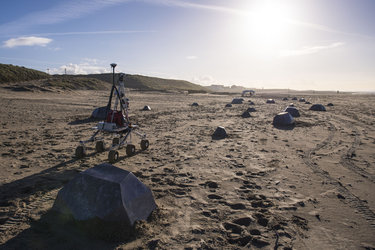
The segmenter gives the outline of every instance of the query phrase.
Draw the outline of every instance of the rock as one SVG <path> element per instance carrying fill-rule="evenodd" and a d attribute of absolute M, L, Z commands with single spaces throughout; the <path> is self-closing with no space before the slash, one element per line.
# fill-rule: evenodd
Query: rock
<path fill-rule="evenodd" d="M 294 124 L 295 122 L 294 118 L 287 112 L 282 112 L 275 116 L 273 120 L 273 124 L 275 127 L 280 126 L 289 126 Z"/>
<path fill-rule="evenodd" d="M 190 105 L 192 106 L 198 106 L 200 105 L 196 102 L 195 102 Z"/>
<path fill-rule="evenodd" d="M 142 110 L 145 111 L 151 111 L 151 110 L 150 106 L 146 106 L 148 105 L 144 106 Z"/>
<path fill-rule="evenodd" d="M 310 110 L 315 111 L 326 111 L 325 107 L 321 104 L 315 104 L 311 106 L 310 109 Z"/>
<path fill-rule="evenodd" d="M 53 206 L 53 210 L 57 211 L 65 215 L 71 216 L 76 220 L 81 221 L 85 221 L 93 219 L 99 219 L 103 221 L 124 223 L 132 226 L 136 221 L 147 219 L 156 206 L 152 193 L 149 188 L 140 181 L 130 172 L 116 167 L 107 163 L 103 163 L 80 173 L 60 190 Z"/>
<path fill-rule="evenodd" d="M 249 108 L 245 111 L 250 112 L 256 112 L 256 109 L 252 107 Z"/>
<path fill-rule="evenodd" d="M 106 117 L 106 113 L 107 107 L 105 106 L 106 107 L 101 107 L 97 108 L 92 112 L 91 117 L 92 118 L 98 120 L 104 120 Z"/>
<path fill-rule="evenodd" d="M 228 136 L 226 131 L 224 127 L 220 126 L 218 127 L 217 127 L 215 131 L 212 135 L 212 138 L 215 139 L 223 139 L 227 137 Z"/>
<path fill-rule="evenodd" d="M 224 106 L 227 107 L 225 108 L 232 107 L 232 104 L 229 103 Z"/>
<path fill-rule="evenodd" d="M 270 104 L 274 104 L 275 102 L 275 100 L 273 99 L 267 99 L 266 103 Z"/>
<path fill-rule="evenodd" d="M 287 107 L 284 111 L 284 112 L 288 112 L 291 116 L 296 117 L 300 117 L 300 114 L 298 109 L 294 107 L 289 107 L 291 106 Z"/>
<path fill-rule="evenodd" d="M 244 100 L 243 98 L 234 98 L 231 103 L 232 104 L 242 104 Z"/>
<path fill-rule="evenodd" d="M 241 117 L 243 118 L 247 118 L 251 117 L 251 116 L 250 112 L 246 111 L 242 113 Z"/>

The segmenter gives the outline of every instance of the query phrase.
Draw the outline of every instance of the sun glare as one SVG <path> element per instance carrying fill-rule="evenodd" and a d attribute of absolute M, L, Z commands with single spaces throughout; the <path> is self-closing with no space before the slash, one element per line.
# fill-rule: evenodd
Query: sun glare
<path fill-rule="evenodd" d="M 245 17 L 244 23 L 246 27 L 245 33 L 247 33 L 248 39 L 252 41 L 256 45 L 264 47 L 273 48 L 280 46 L 288 39 L 289 32 L 288 27 L 288 21 L 291 17 L 291 9 L 279 2 L 270 1 L 268 2 L 262 1 L 259 5 L 253 6 L 249 9 Z"/>

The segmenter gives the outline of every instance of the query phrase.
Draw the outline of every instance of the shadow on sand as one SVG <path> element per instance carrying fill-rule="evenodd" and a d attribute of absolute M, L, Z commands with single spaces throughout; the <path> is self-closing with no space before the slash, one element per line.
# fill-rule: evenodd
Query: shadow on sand
<path fill-rule="evenodd" d="M 83 222 L 78 222 L 51 209 L 50 209 L 37 220 L 32 221 L 29 228 L 20 233 L 0 246 L 0 249 L 101 249 L 105 250 L 114 249 L 120 244 L 127 243 L 136 239 L 136 232 L 135 227 L 130 229 L 115 223 L 103 223 L 98 220 L 94 220 Z"/>
<path fill-rule="evenodd" d="M 91 118 L 79 119 L 78 119 L 74 121 L 69 122 L 68 125 L 77 125 L 84 124 L 88 123 L 101 121 L 101 120 L 90 117 Z"/>
<path fill-rule="evenodd" d="M 50 209 L 41 215 L 40 219 L 34 220 L 29 216 L 30 228 L 24 230 L 6 242 L 0 245 L 0 249 L 105 249 L 115 249 L 117 245 L 130 242 L 136 239 L 141 233 L 136 227 L 130 228 L 127 226 L 114 223 L 103 222 L 96 219 L 79 223 L 68 216 L 64 216 L 52 209 Z M 61 168 L 80 160 L 81 159 L 74 158 L 63 162 L 41 172 L 0 186 L 0 206 L 6 207 L 13 206 L 13 201 L 19 199 L 24 199 L 39 192 L 46 192 L 60 188 L 76 176 L 81 171 L 74 169 L 67 169 Z M 118 160 L 127 158 L 126 154 Z M 86 156 L 89 157 L 95 154 L 95 153 Z M 135 152 L 137 154 L 142 152 Z"/>
<path fill-rule="evenodd" d="M 297 126 L 295 124 L 286 126 L 273 125 L 274 127 L 275 128 L 281 130 L 292 130 Z"/>
<path fill-rule="evenodd" d="M 71 160 L 65 161 L 58 164 L 52 167 L 35 174 L 31 175 L 15 181 L 8 183 L 6 183 L 0 186 L 0 206 L 8 206 L 10 201 L 17 199 L 22 199 L 39 192 L 47 192 L 51 190 L 56 189 L 61 187 L 75 176 L 81 170 L 73 169 L 61 169 L 81 159 L 73 158 Z M 90 157 L 96 153 L 93 153 L 87 156 Z"/>

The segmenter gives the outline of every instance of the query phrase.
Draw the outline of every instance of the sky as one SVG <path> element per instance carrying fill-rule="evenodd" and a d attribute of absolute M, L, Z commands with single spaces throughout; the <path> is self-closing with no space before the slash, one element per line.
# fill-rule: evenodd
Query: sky
<path fill-rule="evenodd" d="M 202 85 L 218 84 L 227 86 L 240 85 L 250 88 L 273 88 L 310 90 L 375 91 L 375 0 L 185 0 L 39 0 L 13 0 L 2 2 L 0 12 L 0 63 L 18 65 L 54 74 L 85 74 L 111 72 L 110 63 L 117 63 L 116 72 L 185 80 Z"/>

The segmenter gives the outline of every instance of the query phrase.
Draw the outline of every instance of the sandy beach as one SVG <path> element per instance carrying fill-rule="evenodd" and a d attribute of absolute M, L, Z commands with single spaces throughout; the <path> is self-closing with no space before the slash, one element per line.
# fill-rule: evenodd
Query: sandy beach
<path fill-rule="evenodd" d="M 297 95 L 311 102 L 325 105 L 327 112 L 309 111 L 311 104 L 291 100 L 294 95 L 280 94 L 258 94 L 252 97 L 245 97 L 244 104 L 234 104 L 229 108 L 224 107 L 236 96 L 204 94 L 189 95 L 174 93 L 144 92 L 130 91 L 130 118 L 148 137 L 151 147 L 141 152 L 138 138 L 133 139 L 137 152 L 133 157 L 127 157 L 124 149 L 120 150 L 120 160 L 112 165 L 132 172 L 152 190 L 157 206 L 148 221 L 138 222 L 134 235 L 116 242 L 100 237 L 93 237 L 73 225 L 58 225 L 56 216 L 50 211 L 59 190 L 80 172 L 104 162 L 108 162 L 108 152 L 96 153 L 93 144 L 87 157 L 78 160 L 73 156 L 79 141 L 91 137 L 96 121 L 89 119 L 93 109 L 107 104 L 108 91 L 20 92 L 0 89 L 0 249 L 239 249 L 243 248 L 282 249 L 375 249 L 375 115 L 374 96 L 345 94 L 325 95 Z M 272 126 L 273 117 L 287 107 L 292 101 L 301 113 L 294 127 L 283 129 Z M 229 137 L 215 141 L 211 136 L 218 126 L 224 126 Z M 241 114 L 250 106 L 256 109 L 249 118 L 242 118 Z M 276 104 L 265 104 L 268 98 L 275 99 Z M 140 111 L 146 105 L 150 105 L 152 111 Z M 192 107 L 192 102 L 197 102 L 200 106 Z M 249 99 L 256 105 L 249 106 Z"/>

